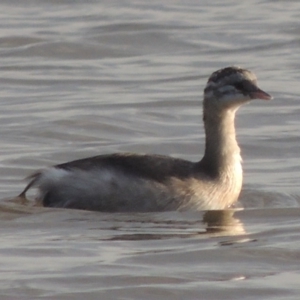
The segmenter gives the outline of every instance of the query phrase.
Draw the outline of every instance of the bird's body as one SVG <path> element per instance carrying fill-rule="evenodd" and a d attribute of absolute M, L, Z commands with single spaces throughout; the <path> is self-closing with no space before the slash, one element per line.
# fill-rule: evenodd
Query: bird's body
<path fill-rule="evenodd" d="M 39 191 L 37 199 L 45 206 L 93 210 L 108 212 L 143 212 L 173 210 L 210 210 L 225 209 L 237 201 L 242 185 L 242 171 L 240 151 L 236 138 L 234 120 L 237 109 L 242 104 L 256 98 L 265 99 L 271 99 L 269 95 L 258 88 L 254 74 L 249 71 L 236 67 L 229 67 L 213 73 L 208 82 L 204 92 L 203 115 L 206 136 L 205 153 L 202 159 L 197 163 L 165 156 L 154 155 L 122 154 L 103 155 L 74 161 L 51 167 L 33 175 L 32 180 L 22 193 L 22 197 L 32 187 L 37 187 Z"/>

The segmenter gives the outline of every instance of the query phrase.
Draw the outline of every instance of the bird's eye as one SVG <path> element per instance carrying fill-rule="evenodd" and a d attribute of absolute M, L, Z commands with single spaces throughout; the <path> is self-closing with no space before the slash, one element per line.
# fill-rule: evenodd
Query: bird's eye
<path fill-rule="evenodd" d="M 242 81 L 240 82 L 238 82 L 234 84 L 234 86 L 237 90 L 242 91 L 244 90 L 244 82 Z"/>

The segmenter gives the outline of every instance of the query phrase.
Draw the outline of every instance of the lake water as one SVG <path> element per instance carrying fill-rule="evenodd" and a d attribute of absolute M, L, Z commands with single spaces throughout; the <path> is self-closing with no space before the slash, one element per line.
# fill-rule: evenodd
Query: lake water
<path fill-rule="evenodd" d="M 0 185 L 0 295 L 1 300 L 22 299 L 193 299 L 299 299 L 300 295 L 300 188 L 299 184 L 300 172 L 300 71 L 300 1 L 166 1 L 135 1 L 7 0 L 0 3 L 0 85 L 1 93 L 0 128 L 1 152 Z M 201 118 L 202 93 L 208 77 L 213 71 L 229 65 L 239 65 L 254 71 L 258 77 L 260 87 L 274 96 L 272 101 L 254 101 L 238 111 L 236 125 L 244 162 L 244 186 L 239 205 L 244 210 L 204 213 L 200 212 L 141 214 L 112 214 L 34 207 L 8 200 L 19 194 L 26 184 L 24 178 L 37 169 L 54 164 L 99 154 L 117 152 L 159 153 L 199 161 L 203 152 L 204 133 Z"/>

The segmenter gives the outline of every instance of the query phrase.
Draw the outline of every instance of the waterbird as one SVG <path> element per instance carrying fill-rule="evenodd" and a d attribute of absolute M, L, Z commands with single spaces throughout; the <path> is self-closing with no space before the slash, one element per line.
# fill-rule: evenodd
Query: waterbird
<path fill-rule="evenodd" d="M 269 100 L 273 98 L 258 87 L 256 75 L 248 70 L 233 65 L 214 72 L 209 78 L 204 90 L 203 109 L 203 118 L 205 133 L 205 151 L 201 160 L 194 162 L 169 156 L 145 154 L 123 153 L 100 155 L 56 165 L 37 172 L 30 177 L 30 182 L 19 196 L 25 198 L 28 190 L 36 187 L 38 191 L 36 201 L 46 207 L 68 208 L 106 212 L 149 212 L 175 210 L 222 210 L 228 208 L 237 201 L 242 187 L 243 175 L 240 151 L 236 138 L 235 125 L 234 121 L 237 110 L 241 105 L 249 102 L 254 99 Z"/>

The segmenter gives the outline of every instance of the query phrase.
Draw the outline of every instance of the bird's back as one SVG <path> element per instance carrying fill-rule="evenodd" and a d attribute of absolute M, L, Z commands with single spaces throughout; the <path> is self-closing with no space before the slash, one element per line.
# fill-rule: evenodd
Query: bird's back
<path fill-rule="evenodd" d="M 52 167 L 35 174 L 32 181 L 28 186 L 37 186 L 39 190 L 38 200 L 42 202 L 44 206 L 72 208 L 113 212 L 136 211 L 158 211 L 179 209 L 191 196 L 191 191 L 188 182 L 192 180 L 196 181 L 199 174 L 195 167 L 197 164 L 185 160 L 157 155 L 113 154 L 111 155 L 103 155 L 74 161 Z"/>

